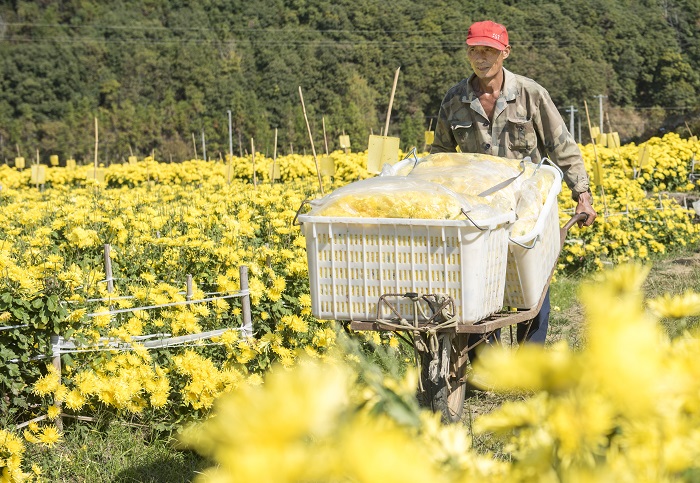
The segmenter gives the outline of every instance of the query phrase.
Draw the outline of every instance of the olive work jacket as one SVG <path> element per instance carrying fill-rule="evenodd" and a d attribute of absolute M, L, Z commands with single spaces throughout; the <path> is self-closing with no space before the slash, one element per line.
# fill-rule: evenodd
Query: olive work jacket
<path fill-rule="evenodd" d="M 431 153 L 456 152 L 458 147 L 461 152 L 481 153 L 510 158 L 522 158 L 528 156 L 536 163 L 544 156 L 550 158 L 564 172 L 564 180 L 572 191 L 573 200 L 578 200 L 579 193 L 589 191 L 589 180 L 580 151 L 546 89 L 531 79 L 513 73 L 504 68 L 504 86 L 496 102 L 492 122 L 487 116 L 471 85 L 474 74 L 451 88 L 447 93 L 440 108 Z"/>

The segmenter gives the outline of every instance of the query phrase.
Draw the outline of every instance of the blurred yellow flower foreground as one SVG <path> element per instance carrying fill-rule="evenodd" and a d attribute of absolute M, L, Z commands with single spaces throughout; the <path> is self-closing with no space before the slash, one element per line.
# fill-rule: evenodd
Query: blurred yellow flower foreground
<path fill-rule="evenodd" d="M 650 310 L 645 309 L 641 287 L 649 270 L 639 265 L 626 265 L 583 287 L 581 294 L 587 317 L 587 345 L 581 353 L 574 353 L 564 345 L 547 351 L 527 345 L 516 353 L 493 351 L 485 355 L 476 369 L 479 378 L 495 389 L 503 391 L 525 389 L 535 392 L 535 396 L 523 401 L 505 404 L 495 412 L 478 419 L 475 430 L 484 433 L 492 432 L 503 439 L 514 458 L 510 469 L 515 480 L 564 481 L 696 481 L 700 466 L 700 349 L 698 334 L 686 332 L 675 340 L 670 341 L 658 323 L 658 316 L 677 318 L 696 315 L 700 312 L 696 303 L 680 303 L 678 297 L 663 297 L 646 302 Z M 685 294 L 681 299 L 693 301 L 698 295 Z"/>
<path fill-rule="evenodd" d="M 686 481 L 698 476 L 700 447 L 700 340 L 691 332 L 670 341 L 659 325 L 657 317 L 698 315 L 698 305 L 664 297 L 649 302 L 646 310 L 641 286 L 649 270 L 636 264 L 616 269 L 584 287 L 581 294 L 588 320 L 586 348 L 578 353 L 561 344 L 547 350 L 528 345 L 515 352 L 492 350 L 484 353 L 475 371 L 476 377 L 494 391 L 528 391 L 529 398 L 519 398 L 474 421 L 475 432 L 503 439 L 504 450 L 512 456 L 506 461 L 475 450 L 466 426 L 443 426 L 435 416 L 418 410 L 413 400 L 415 378 L 411 373 L 402 383 L 388 379 L 375 384 L 353 371 L 341 357 L 303 362 L 290 370 L 277 367 L 261 386 L 246 386 L 219 399 L 214 417 L 186 432 L 183 442 L 210 457 L 218 464 L 203 474 L 199 481 L 221 482 L 232 481 L 412 481 L 451 482 L 484 479 L 491 481 Z M 402 401 L 404 418 L 387 409 L 387 400 Z"/>
<path fill-rule="evenodd" d="M 280 367 L 270 372 L 262 386 L 245 386 L 220 398 L 212 418 L 187 430 L 182 439 L 187 444 L 218 463 L 198 478 L 198 482 L 248 482 L 351 481 L 357 482 L 424 481 L 436 482 L 465 481 L 492 476 L 505 476 L 506 464 L 470 451 L 471 441 L 463 427 L 442 426 L 437 415 L 419 411 L 414 397 L 416 380 L 412 372 L 402 383 L 392 380 L 359 382 L 357 375 L 341 358 L 328 357 L 324 360 L 302 360 L 294 368 L 287 370 Z"/>

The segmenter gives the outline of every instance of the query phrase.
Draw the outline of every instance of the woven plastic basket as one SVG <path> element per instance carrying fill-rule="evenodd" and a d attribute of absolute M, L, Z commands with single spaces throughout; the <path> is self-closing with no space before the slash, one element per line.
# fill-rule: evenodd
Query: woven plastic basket
<path fill-rule="evenodd" d="M 504 305 L 517 308 L 528 309 L 536 306 L 547 284 L 549 276 L 557 260 L 560 250 L 560 239 L 559 218 L 557 198 L 561 190 L 561 175 L 557 168 L 542 165 L 540 169 L 551 172 L 554 176 L 554 180 L 534 228 L 525 235 L 513 238 L 509 242 Z"/>
<path fill-rule="evenodd" d="M 313 315 L 320 319 L 359 321 L 373 321 L 377 319 L 377 304 L 380 296 L 389 293 L 447 294 L 454 299 L 458 317 L 462 323 L 474 323 L 501 309 L 503 305 L 508 244 L 508 229 L 514 218 L 513 213 L 479 221 L 480 229 L 468 220 L 453 220 L 338 218 L 304 215 L 299 216 L 306 241 Z M 407 301 L 398 303 L 398 309 L 403 316 L 412 315 L 412 303 Z M 389 311 L 383 308 L 380 318 L 389 316 Z"/>

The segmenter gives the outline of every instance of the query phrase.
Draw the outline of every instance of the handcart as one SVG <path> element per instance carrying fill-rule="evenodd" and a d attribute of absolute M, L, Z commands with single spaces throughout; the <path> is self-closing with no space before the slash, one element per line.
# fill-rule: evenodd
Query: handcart
<path fill-rule="evenodd" d="M 473 323 L 462 323 L 454 317 L 454 301 L 451 297 L 438 294 L 426 294 L 410 293 L 381 295 L 378 305 L 378 310 L 386 306 L 394 317 L 385 317 L 372 321 L 350 321 L 350 327 L 354 330 L 385 330 L 410 333 L 410 338 L 403 337 L 416 351 L 421 368 L 418 397 L 423 405 L 441 413 L 444 421 L 453 422 L 461 420 L 467 389 L 466 372 L 469 352 L 480 344 L 493 338 L 503 328 L 520 324 L 529 324 L 540 311 L 555 269 L 553 265 L 536 306 L 528 309 L 515 309 L 497 312 Z M 560 250 L 563 245 L 568 230 L 576 223 L 586 221 L 586 213 L 577 213 L 560 230 Z M 410 300 L 414 307 L 413 316 L 407 317 L 397 310 L 395 300 Z M 478 334 L 478 339 L 469 344 L 470 334 Z"/>
<path fill-rule="evenodd" d="M 306 239 L 313 315 L 320 319 L 348 322 L 353 330 L 393 331 L 413 346 L 421 369 L 418 398 L 422 404 L 440 413 L 445 421 L 461 420 L 466 395 L 468 352 L 477 345 L 492 338 L 503 327 L 528 323 L 538 314 L 548 289 L 564 239 L 570 227 L 586 218 L 586 214 L 576 214 L 560 230 L 557 196 L 561 188 L 561 173 L 555 168 L 541 166 L 552 171 L 555 179 L 535 228 L 523 237 L 510 238 L 509 229 L 515 215 L 504 215 L 476 223 L 466 214 L 464 220 L 333 218 L 298 214 L 295 218 L 301 225 Z M 468 343 L 472 334 L 478 334 L 477 342 Z"/>

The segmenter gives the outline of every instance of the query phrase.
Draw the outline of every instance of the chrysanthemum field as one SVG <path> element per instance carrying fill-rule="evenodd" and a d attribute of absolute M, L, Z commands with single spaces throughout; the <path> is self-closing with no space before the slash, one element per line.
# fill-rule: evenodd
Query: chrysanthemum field
<path fill-rule="evenodd" d="M 700 295 L 694 293 L 644 300 L 639 289 L 647 271 L 642 264 L 682 247 L 697 246 L 699 229 L 692 210 L 675 201 L 698 192 L 688 175 L 700 143 L 671 134 L 649 140 L 650 163 L 638 167 L 639 146 L 597 147 L 599 174 L 593 188 L 599 219 L 591 229 L 572 229 L 557 268 L 566 275 L 599 272 L 600 280 L 580 293 L 587 317 L 586 347 L 577 352 L 562 344 L 544 350 L 493 351 L 475 371 L 490 390 L 522 393 L 496 411 L 473 422 L 473 431 L 502 439 L 506 459 L 475 449 L 464 425 L 445 426 L 416 406 L 414 370 L 381 372 L 353 344 L 375 345 L 405 366 L 403 350 L 392 334 L 347 335 L 332 322 L 311 317 L 305 241 L 292 221 L 304 199 L 321 196 L 312 156 L 279 156 L 280 180 L 270 181 L 272 160 L 259 154 L 252 158 L 233 158 L 219 163 L 196 160 L 170 164 L 152 158 L 106 167 L 104 184 L 88 178 L 88 166 L 48 169 L 43 190 L 30 183 L 30 173 L 0 164 L 0 404 L 3 426 L 0 430 L 2 481 L 42 480 L 41 469 L 25 457 L 27 445 L 60 446 L 62 435 L 53 422 L 58 415 L 88 417 L 97 413 L 148 425 L 159 431 L 181 433 L 182 443 L 210 457 L 217 465 L 201 476 L 201 481 L 462 481 L 533 481 L 675 481 L 697 476 L 700 453 L 700 382 L 694 362 L 700 355 L 697 333 L 690 328 L 671 340 L 657 324 L 661 318 L 683 321 L 700 314 Z M 187 275 L 192 275 L 195 299 L 240 290 L 239 266 L 248 266 L 254 338 L 241 337 L 242 309 L 238 298 L 183 305 Z M 370 175 L 365 171 L 366 153 L 332 153 L 336 176 L 322 178 L 325 192 Z M 218 337 L 165 349 L 147 349 L 141 344 L 150 334 L 178 336 L 231 327 Z M 62 355 L 60 372 L 51 365 L 51 336 L 71 338 L 85 349 Z M 565 186 L 559 201 L 561 220 L 568 219 L 575 206 Z M 110 246 L 114 291 L 107 291 L 104 245 Z M 581 147 L 590 173 L 597 169 L 592 145 Z M 131 344 L 128 351 L 100 346 L 105 339 Z M 99 315 L 117 309 L 135 309 L 147 306 L 156 308 Z"/>

